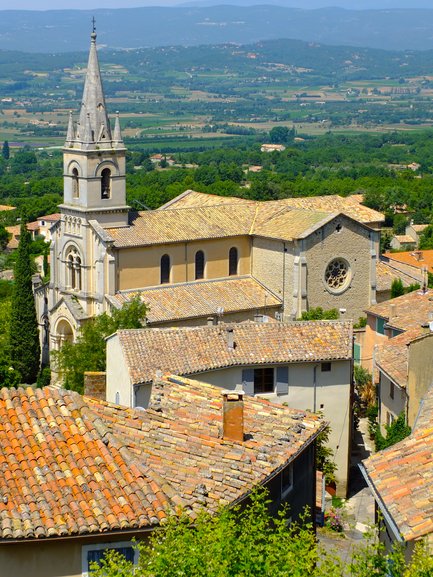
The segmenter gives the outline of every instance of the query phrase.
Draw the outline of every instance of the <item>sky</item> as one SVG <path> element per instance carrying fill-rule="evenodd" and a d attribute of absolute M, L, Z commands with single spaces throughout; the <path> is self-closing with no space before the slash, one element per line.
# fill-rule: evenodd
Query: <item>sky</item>
<path fill-rule="evenodd" d="M 0 0 L 0 10 L 34 10 L 67 9 L 78 9 L 89 10 L 99 8 L 127 8 L 154 5 L 173 5 L 185 3 L 187 0 Z M 250 0 L 242 3 L 254 4 L 267 3 L 306 8 L 315 8 L 329 6 L 336 6 L 346 8 L 354 8 L 358 9 L 367 8 L 433 8 L 433 0 Z M 239 4 L 235 1 L 224 0 L 215 0 L 214 4 Z M 189 0 L 190 5 L 195 0 Z"/>

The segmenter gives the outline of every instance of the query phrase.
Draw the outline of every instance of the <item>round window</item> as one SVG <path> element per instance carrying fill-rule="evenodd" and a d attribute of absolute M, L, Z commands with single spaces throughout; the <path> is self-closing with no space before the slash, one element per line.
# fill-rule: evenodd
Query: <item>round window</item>
<path fill-rule="evenodd" d="M 326 268 L 325 273 L 325 282 L 329 291 L 335 293 L 343 292 L 349 284 L 351 277 L 349 262 L 342 258 L 336 258 L 331 261 Z"/>

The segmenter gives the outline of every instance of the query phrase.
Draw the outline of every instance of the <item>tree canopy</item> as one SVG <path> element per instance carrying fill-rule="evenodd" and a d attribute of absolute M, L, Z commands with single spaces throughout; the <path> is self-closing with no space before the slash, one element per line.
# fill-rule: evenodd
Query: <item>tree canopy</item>
<path fill-rule="evenodd" d="M 53 359 L 56 367 L 62 376 L 65 387 L 82 393 L 84 384 L 84 371 L 104 371 L 106 364 L 106 347 L 105 338 L 120 329 L 142 328 L 145 324 L 146 320 L 147 306 L 137 297 L 119 309 L 112 310 L 112 314 L 104 313 L 89 320 L 82 326 L 75 343 L 66 342 L 59 351 L 53 352 Z"/>

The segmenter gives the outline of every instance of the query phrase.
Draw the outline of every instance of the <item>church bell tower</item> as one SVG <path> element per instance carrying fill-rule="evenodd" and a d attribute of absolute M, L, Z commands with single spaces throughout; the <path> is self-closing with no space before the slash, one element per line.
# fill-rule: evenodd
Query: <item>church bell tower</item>
<path fill-rule="evenodd" d="M 93 22 L 93 27 L 88 64 L 80 113 L 78 122 L 74 122 L 72 112 L 70 115 L 66 140 L 63 150 L 64 170 L 64 200 L 60 208 L 63 214 L 78 218 L 83 221 L 96 220 L 103 228 L 128 225 L 128 207 L 126 203 L 125 148 L 122 138 L 119 117 L 116 117 L 114 131 L 112 132 L 107 112 L 97 53 L 95 27 Z"/>

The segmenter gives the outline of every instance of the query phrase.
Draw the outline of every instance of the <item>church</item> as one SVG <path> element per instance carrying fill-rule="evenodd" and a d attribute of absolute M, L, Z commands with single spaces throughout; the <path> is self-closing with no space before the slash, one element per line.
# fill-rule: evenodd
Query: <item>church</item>
<path fill-rule="evenodd" d="M 80 115 L 76 123 L 71 113 L 63 153 L 64 197 L 59 209 L 61 217 L 51 230 L 51 278 L 49 284 L 37 286 L 35 291 L 44 360 L 65 341 L 74 341 L 82 324 L 94 316 L 122 305 L 138 295 L 148 306 L 148 326 L 186 326 L 258 319 L 271 322 L 295 319 L 311 307 L 337 308 L 342 319 L 358 319 L 367 307 L 376 302 L 376 266 L 378 261 L 380 228 L 384 215 L 362 205 L 362 195 L 295 198 L 264 202 L 211 195 L 189 190 L 158 209 L 141 212 L 132 211 L 126 201 L 125 149 L 118 115 L 112 130 L 106 107 L 97 53 L 96 35 L 93 31 Z"/>

